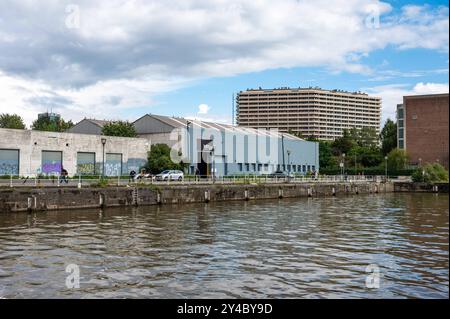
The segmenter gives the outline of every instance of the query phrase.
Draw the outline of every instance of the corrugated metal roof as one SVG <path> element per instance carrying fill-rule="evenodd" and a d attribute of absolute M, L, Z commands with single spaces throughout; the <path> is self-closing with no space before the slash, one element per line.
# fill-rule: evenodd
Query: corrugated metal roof
<path fill-rule="evenodd" d="M 245 134 L 253 134 L 261 136 L 265 136 L 276 137 L 280 138 L 282 135 L 285 138 L 296 140 L 305 140 L 290 134 L 286 133 L 274 132 L 274 131 L 250 128 L 249 127 L 235 126 L 227 124 L 208 122 L 201 121 L 194 119 L 188 119 L 180 117 L 173 117 L 158 115 L 148 114 L 148 116 L 152 117 L 175 128 L 186 127 L 188 122 L 193 124 L 194 126 L 209 129 L 215 129 L 220 131 L 224 131 L 239 132 Z"/>

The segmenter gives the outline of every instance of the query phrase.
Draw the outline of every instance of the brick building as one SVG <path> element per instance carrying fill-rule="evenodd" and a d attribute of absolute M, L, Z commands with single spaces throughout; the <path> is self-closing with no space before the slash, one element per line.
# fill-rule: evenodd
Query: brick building
<path fill-rule="evenodd" d="M 448 169 L 449 165 L 449 94 L 433 94 L 435 95 L 405 96 L 403 100 L 403 104 L 397 105 L 398 135 L 398 148 L 405 149 L 410 157 L 411 164 L 415 165 L 429 163 L 439 162 Z"/>

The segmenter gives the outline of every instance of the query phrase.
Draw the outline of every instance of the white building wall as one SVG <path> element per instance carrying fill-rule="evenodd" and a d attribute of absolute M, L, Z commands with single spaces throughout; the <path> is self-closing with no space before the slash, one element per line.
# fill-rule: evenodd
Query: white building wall
<path fill-rule="evenodd" d="M 0 129 L 0 149 L 17 149 L 20 151 L 19 174 L 23 176 L 30 175 L 34 175 L 41 172 L 42 158 L 42 151 L 58 151 L 62 152 L 63 166 L 71 176 L 77 174 L 77 153 L 82 152 L 95 153 L 96 163 L 101 165 L 103 158 L 103 153 L 101 139 L 106 137 L 105 153 L 115 153 L 122 154 L 122 167 L 123 173 L 126 173 L 128 163 L 135 162 L 145 163 L 147 159 L 147 155 L 150 148 L 150 144 L 147 139 L 137 138 L 108 137 L 102 136 L 81 134 L 61 133 L 48 132 L 24 130 Z"/>

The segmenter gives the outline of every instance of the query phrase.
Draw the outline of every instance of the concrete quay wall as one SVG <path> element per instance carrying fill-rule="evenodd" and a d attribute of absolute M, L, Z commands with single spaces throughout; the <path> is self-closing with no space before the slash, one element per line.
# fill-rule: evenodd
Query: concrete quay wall
<path fill-rule="evenodd" d="M 121 187 L 93 188 L 59 188 L 55 187 L 37 188 L 8 188 L 0 189 L 0 213 L 57 210 L 95 208 L 110 207 L 197 203 L 221 201 L 237 201 L 284 198 L 318 197 L 329 196 L 356 196 L 360 194 L 382 193 L 393 192 L 394 188 L 392 183 L 363 182 L 365 183 L 277 184 L 249 185 L 196 185 Z"/>

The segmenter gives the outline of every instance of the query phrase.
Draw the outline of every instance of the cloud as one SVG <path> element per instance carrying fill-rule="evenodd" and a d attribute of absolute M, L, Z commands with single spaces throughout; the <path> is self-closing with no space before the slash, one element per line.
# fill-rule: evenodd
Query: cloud
<path fill-rule="evenodd" d="M 383 112 L 382 124 L 389 118 L 395 120 L 396 116 L 396 111 L 397 105 L 403 103 L 403 97 L 410 95 L 423 95 L 430 94 L 449 93 L 449 83 L 425 83 L 421 82 L 412 86 L 405 84 L 397 84 L 380 86 L 364 89 L 369 93 L 382 98 L 383 106 L 382 114 Z"/>
<path fill-rule="evenodd" d="M 201 104 L 198 106 L 199 112 L 198 110 L 198 114 L 208 114 L 208 112 L 209 112 L 211 108 L 206 104 Z"/>
<path fill-rule="evenodd" d="M 10 104 L 0 104 L 0 108 L 13 107 L 21 113 L 53 106 L 70 117 L 98 116 L 103 117 L 126 116 L 129 109 L 152 106 L 158 93 L 167 92 L 201 79 L 281 68 L 300 67 L 323 67 L 333 72 L 343 72 L 369 74 L 373 72 L 361 59 L 371 52 L 391 46 L 401 49 L 422 48 L 448 52 L 448 7 L 405 6 L 400 14 L 394 14 L 389 4 L 374 0 L 339 0 L 330 5 L 328 1 L 282 0 L 278 1 L 214 0 L 207 1 L 183 0 L 152 1 L 144 0 L 105 0 L 101 1 L 75 0 L 55 0 L 27 1 L 0 0 L 0 70 L 3 83 L 1 90 L 2 101 Z M 72 3 L 79 6 L 79 23 L 66 25 L 69 20 L 74 23 Z M 380 24 L 368 25 L 367 20 L 378 13 L 381 15 Z M 24 91 L 9 83 L 17 83 Z"/>

